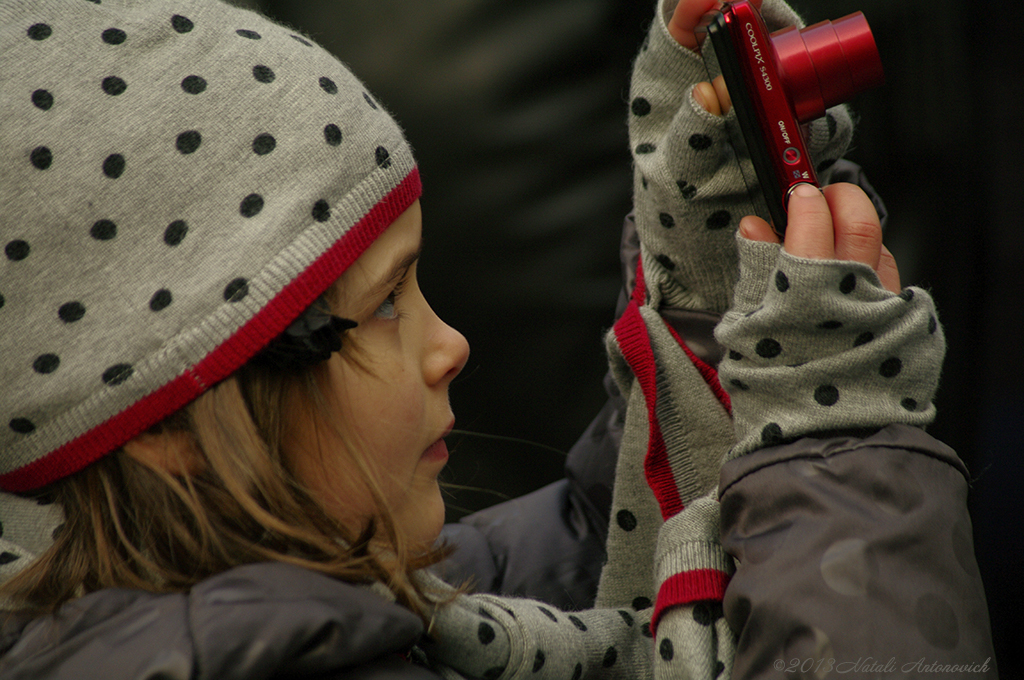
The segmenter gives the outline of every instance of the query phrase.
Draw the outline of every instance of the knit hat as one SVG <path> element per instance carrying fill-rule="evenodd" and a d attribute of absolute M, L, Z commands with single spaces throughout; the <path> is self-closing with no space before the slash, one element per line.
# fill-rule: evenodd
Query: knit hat
<path fill-rule="evenodd" d="M 400 129 L 343 64 L 304 37 L 248 11 L 207 0 L 0 0 L 0 207 L 0 489 L 29 491 L 75 472 L 154 425 L 239 368 L 302 313 L 420 194 L 419 174 Z"/>

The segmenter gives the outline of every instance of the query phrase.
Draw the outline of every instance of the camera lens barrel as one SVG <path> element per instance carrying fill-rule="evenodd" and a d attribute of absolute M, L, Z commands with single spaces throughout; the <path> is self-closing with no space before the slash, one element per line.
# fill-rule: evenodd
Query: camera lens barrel
<path fill-rule="evenodd" d="M 805 123 L 822 116 L 828 108 L 846 101 L 858 93 L 881 84 L 884 80 L 880 56 L 866 20 L 860 11 L 834 21 L 823 21 L 800 30 L 792 26 L 773 33 L 771 37 L 780 71 L 799 121 Z"/>

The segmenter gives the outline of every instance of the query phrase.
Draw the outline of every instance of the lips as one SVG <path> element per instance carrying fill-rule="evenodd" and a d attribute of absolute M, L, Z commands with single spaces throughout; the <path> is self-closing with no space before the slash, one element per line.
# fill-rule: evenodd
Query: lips
<path fill-rule="evenodd" d="M 422 457 L 425 460 L 442 462 L 447 461 L 449 454 L 447 445 L 444 439 L 451 431 L 454 426 L 454 418 L 449 424 L 440 438 L 425 450 Z"/>

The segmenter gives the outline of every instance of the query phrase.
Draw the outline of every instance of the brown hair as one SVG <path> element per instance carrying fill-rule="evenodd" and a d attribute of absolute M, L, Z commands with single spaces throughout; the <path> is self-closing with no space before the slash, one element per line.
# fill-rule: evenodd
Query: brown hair
<path fill-rule="evenodd" d="M 17 611 L 34 615 L 51 612 L 69 599 L 106 587 L 124 587 L 156 592 L 181 592 L 212 575 L 249 562 L 276 561 L 298 565 L 350 582 L 384 582 L 398 601 L 426 619 L 426 597 L 411 577 L 411 572 L 442 560 L 448 551 L 412 546 L 394 522 L 367 462 L 353 446 L 346 447 L 356 476 L 369 492 L 379 511 L 357 530 L 340 524 L 293 476 L 282 453 L 286 413 L 296 405 L 324 415 L 320 384 L 322 366 L 288 375 L 276 370 L 249 364 L 150 431 L 185 438 L 187 447 L 200 454 L 203 465 L 196 473 L 176 476 L 166 470 L 139 462 L 120 449 L 81 471 L 46 488 L 42 493 L 63 507 L 66 521 L 54 536 L 54 544 L 28 567 L 0 587 L 0 595 Z M 312 422 L 328 423 L 323 416 Z"/>

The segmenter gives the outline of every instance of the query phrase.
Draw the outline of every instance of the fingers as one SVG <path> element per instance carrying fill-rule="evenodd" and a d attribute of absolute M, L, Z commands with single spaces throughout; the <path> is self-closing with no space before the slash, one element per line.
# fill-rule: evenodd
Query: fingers
<path fill-rule="evenodd" d="M 693 95 L 697 102 L 707 111 L 715 116 L 719 116 L 723 113 L 720 101 L 712 84 L 705 81 L 697 84 L 693 90 Z"/>
<path fill-rule="evenodd" d="M 879 219 L 874 206 L 863 190 L 852 184 L 840 183 L 825 187 L 823 193 L 828 203 L 829 209 L 834 218 L 835 246 L 835 255 L 837 259 L 861 262 L 870 266 L 877 271 L 879 266 L 882 244 L 882 234 Z"/>
<path fill-rule="evenodd" d="M 731 107 L 731 98 L 727 89 L 723 76 L 720 75 L 711 83 L 717 96 L 718 101 L 720 102 L 722 114 L 727 114 Z"/>
<path fill-rule="evenodd" d="M 879 266 L 876 271 L 884 288 L 894 293 L 899 293 L 902 289 L 897 264 L 894 257 L 883 244 Z"/>
<path fill-rule="evenodd" d="M 811 184 L 802 183 L 797 185 L 790 196 L 788 204 L 788 221 L 784 246 L 786 251 L 793 256 L 814 259 L 834 259 L 836 255 L 832 219 L 829 205 L 823 194 Z"/>
<path fill-rule="evenodd" d="M 739 226 L 739 231 L 741 236 L 749 240 L 771 243 L 779 243 L 779 238 L 768 222 L 757 216 L 747 216 L 741 219 Z"/>
<path fill-rule="evenodd" d="M 697 84 L 693 90 L 694 97 L 703 108 L 714 115 L 718 116 L 727 114 L 731 107 L 731 100 L 722 76 L 718 76 L 713 82 L 702 82 Z"/>
<path fill-rule="evenodd" d="M 874 206 L 863 190 L 853 184 L 828 185 L 822 192 L 808 184 L 798 185 L 791 195 L 788 206 L 788 222 L 784 247 L 790 255 L 813 259 L 835 259 L 866 264 L 876 271 L 883 286 L 891 292 L 898 293 L 901 289 L 898 269 L 892 254 L 883 245 L 880 223 Z M 768 224 L 760 220 L 756 226 L 756 234 Z"/>
<path fill-rule="evenodd" d="M 718 0 L 680 0 L 676 7 L 668 24 L 668 31 L 678 43 L 688 49 L 697 51 L 698 45 L 693 31 L 705 14 L 718 4 Z M 762 0 L 752 0 L 753 6 L 760 8 Z"/>
<path fill-rule="evenodd" d="M 716 5 L 717 0 L 680 0 L 676 7 L 668 24 L 669 34 L 682 46 L 691 50 L 697 51 L 698 45 L 693 31 L 699 23 L 703 15 Z"/>

